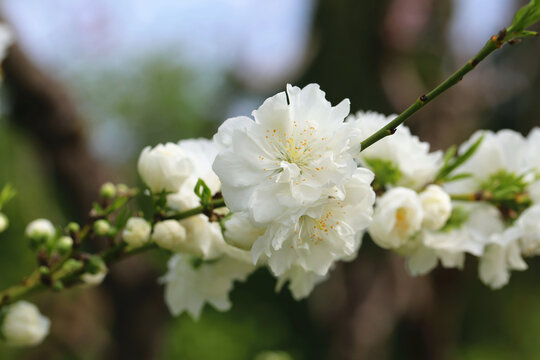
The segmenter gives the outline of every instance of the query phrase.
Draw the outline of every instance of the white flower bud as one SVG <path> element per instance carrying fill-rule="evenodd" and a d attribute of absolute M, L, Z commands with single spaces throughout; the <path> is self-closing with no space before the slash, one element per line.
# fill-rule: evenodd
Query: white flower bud
<path fill-rule="evenodd" d="M 375 243 L 384 248 L 391 248 L 396 249 L 404 246 L 407 242 L 421 227 L 423 216 L 423 212 L 421 203 L 417 193 L 410 189 L 398 187 L 390 190 L 378 199 L 375 210 L 372 223 L 369 229 L 370 234 Z"/>
<path fill-rule="evenodd" d="M 451 197 L 438 185 L 429 185 L 419 196 L 422 207 L 424 213 L 424 217 L 422 223 L 423 227 L 430 230 L 437 230 L 444 226 L 452 213 Z"/>
<path fill-rule="evenodd" d="M 143 180 L 154 193 L 158 193 L 164 191 L 175 192 L 179 190 L 181 185 L 188 177 L 192 171 L 193 165 L 185 152 L 179 145 L 172 143 L 168 143 L 164 145 L 159 143 L 155 148 L 147 147 L 142 151 L 138 161 L 138 172 Z"/>
<path fill-rule="evenodd" d="M 142 218 L 137 217 L 133 217 L 128 220 L 123 233 L 123 239 L 126 243 L 132 247 L 138 247 L 143 245 L 148 242 L 150 238 L 151 228 L 150 224 L 146 220 Z"/>
<path fill-rule="evenodd" d="M 28 224 L 25 232 L 27 237 L 31 239 L 38 239 L 36 240 L 46 239 L 50 238 L 54 236 L 56 231 L 53 225 L 49 220 L 45 219 L 37 219 Z"/>
<path fill-rule="evenodd" d="M 101 284 L 105 278 L 108 273 L 108 269 L 104 266 L 100 271 L 94 274 L 88 273 L 84 273 L 81 277 L 81 279 L 84 283 L 85 284 L 89 286 L 97 286 Z"/>
<path fill-rule="evenodd" d="M 15 346 L 32 346 L 41 343 L 49 333 L 50 323 L 49 319 L 40 314 L 39 310 L 34 304 L 24 301 L 19 301 L 9 307 L 2 326 L 2 332 L 8 345 Z"/>
<path fill-rule="evenodd" d="M 174 220 L 165 220 L 154 225 L 154 231 L 152 235 L 152 240 L 159 246 L 166 249 L 173 251 L 180 251 L 185 243 L 186 241 L 186 230 L 178 221 Z"/>
<path fill-rule="evenodd" d="M 102 219 L 95 221 L 93 228 L 96 235 L 100 236 L 104 236 L 108 235 L 111 229 L 110 223 L 106 220 Z"/>
<path fill-rule="evenodd" d="M 0 233 L 4 232 L 8 227 L 9 225 L 9 220 L 6 215 L 0 212 Z"/>

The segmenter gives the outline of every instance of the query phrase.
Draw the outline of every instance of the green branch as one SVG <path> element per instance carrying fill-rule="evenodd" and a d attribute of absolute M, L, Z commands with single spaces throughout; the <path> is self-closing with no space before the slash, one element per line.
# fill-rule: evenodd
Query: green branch
<path fill-rule="evenodd" d="M 52 267 L 46 281 L 38 269 L 25 278 L 21 283 L 8 288 L 0 292 L 0 308 L 15 302 L 22 298 L 41 291 L 48 290 L 54 290 L 54 283 L 60 283 L 68 287 L 82 283 L 80 278 L 86 271 L 86 267 L 82 262 L 80 266 L 67 269 L 64 267 L 69 259 L 73 259 L 71 251 L 69 255 L 62 259 L 59 263 Z M 157 248 L 156 243 L 149 243 L 139 247 L 130 249 L 126 247 L 126 243 L 122 241 L 114 245 L 97 254 L 107 266 L 112 264 L 122 259 Z M 219 208 L 225 206 L 225 201 L 221 198 L 211 200 L 205 208 L 201 206 L 174 214 L 169 214 L 163 218 L 179 220 L 201 214 L 211 214 L 213 209 Z M 85 231 L 85 236 L 89 233 Z"/>
<path fill-rule="evenodd" d="M 370 146 L 384 138 L 391 135 L 396 131 L 397 127 L 423 107 L 441 94 L 461 81 L 463 77 L 476 67 L 479 63 L 496 50 L 502 47 L 503 43 L 516 43 L 521 37 L 537 36 L 538 33 L 531 31 L 526 31 L 525 28 L 539 21 L 540 21 L 540 0 L 532 0 L 530 3 L 518 11 L 511 25 L 489 39 L 485 45 L 477 54 L 458 70 L 435 88 L 426 94 L 421 96 L 397 117 L 368 138 L 361 142 L 361 152 Z"/>

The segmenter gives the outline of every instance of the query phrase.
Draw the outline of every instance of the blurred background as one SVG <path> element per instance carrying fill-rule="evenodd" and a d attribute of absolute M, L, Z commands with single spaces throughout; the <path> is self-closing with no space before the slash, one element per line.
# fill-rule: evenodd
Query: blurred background
<path fill-rule="evenodd" d="M 301 86 L 317 81 L 333 103 L 350 97 L 353 111 L 364 109 L 396 114 L 468 60 L 488 38 L 510 23 L 515 10 L 527 1 L 510 0 L 152 0 L 24 0 L 2 0 L 2 16 L 16 31 L 17 41 L 3 65 L 4 84 L 0 91 L 0 185 L 10 181 L 20 193 L 5 209 L 13 224 L 0 238 L 0 287 L 10 286 L 35 267 L 22 235 L 27 222 L 43 216 L 61 225 L 72 219 L 83 221 L 100 185 L 107 180 L 137 185 L 136 160 L 143 146 L 193 137 L 211 137 L 221 122 L 230 116 L 248 115 L 267 97 L 285 89 L 286 82 Z M 52 321 L 52 334 L 36 349 L 13 350 L 0 344 L 0 359 L 140 359 L 233 360 L 252 359 L 265 350 L 285 351 L 292 359 L 540 359 L 540 306 L 539 265 L 530 260 L 528 272 L 513 273 L 510 285 L 498 291 L 489 290 L 477 280 L 475 260 L 468 259 L 465 271 L 442 270 L 421 278 L 409 278 L 401 260 L 365 242 L 356 262 L 338 266 L 327 281 L 306 301 L 294 302 L 287 290 L 274 293 L 275 280 L 262 270 L 237 287 L 232 294 L 233 309 L 225 314 L 206 307 L 198 323 L 185 314 L 175 319 L 167 313 L 156 278 L 165 271 L 166 255 L 157 253 L 126 260 L 114 268 L 103 287 L 36 296 L 34 300 Z M 513 128 L 525 134 L 540 121 L 540 40 L 530 39 L 495 53 L 459 84 L 410 119 L 408 126 L 437 150 L 462 141 L 479 128 Z"/>

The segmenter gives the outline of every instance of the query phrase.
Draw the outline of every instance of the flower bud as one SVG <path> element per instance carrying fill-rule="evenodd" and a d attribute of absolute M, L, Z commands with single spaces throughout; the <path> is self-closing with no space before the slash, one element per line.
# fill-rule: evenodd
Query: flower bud
<path fill-rule="evenodd" d="M 59 238 L 57 244 L 57 249 L 58 249 L 60 253 L 64 254 L 68 252 L 72 248 L 73 244 L 73 240 L 71 237 L 67 236 L 63 236 Z"/>
<path fill-rule="evenodd" d="M 163 191 L 174 192 L 178 191 L 183 183 L 191 173 L 193 165 L 185 152 L 179 145 L 172 143 L 168 143 L 164 145 L 159 143 L 155 148 L 147 147 L 142 151 L 138 161 L 138 171 L 142 179 L 146 183 L 153 193 L 159 193 Z"/>
<path fill-rule="evenodd" d="M 107 236 L 109 233 L 111 229 L 110 223 L 106 220 L 102 219 L 95 221 L 93 228 L 96 235 L 101 236 Z"/>
<path fill-rule="evenodd" d="M 100 192 L 100 196 L 103 198 L 108 199 L 114 198 L 116 195 L 116 186 L 110 182 L 107 182 L 101 186 Z"/>
<path fill-rule="evenodd" d="M 376 244 L 384 248 L 389 248 L 396 249 L 406 245 L 408 241 L 421 227 L 423 216 L 422 206 L 417 193 L 409 188 L 396 187 L 386 192 L 382 197 L 378 199 L 373 217 L 373 221 L 369 229 L 369 233 Z"/>
<path fill-rule="evenodd" d="M 437 230 L 444 226 L 452 213 L 452 205 L 450 196 L 438 185 L 429 185 L 419 196 L 422 207 L 424 213 L 424 217 L 422 223 L 423 227 L 430 230 Z"/>
<path fill-rule="evenodd" d="M 80 231 L 80 227 L 78 223 L 72 222 L 70 222 L 67 226 L 67 230 L 71 233 L 78 233 Z"/>
<path fill-rule="evenodd" d="M 145 219 L 137 217 L 133 217 L 128 220 L 123 233 L 123 239 L 129 246 L 134 247 L 138 247 L 143 245 L 148 242 L 150 238 L 151 226 Z"/>
<path fill-rule="evenodd" d="M 186 230 L 178 221 L 174 220 L 165 220 L 154 225 L 154 231 L 152 235 L 152 240 L 159 246 L 166 249 L 173 251 L 180 251 L 183 245 L 186 241 Z"/>
<path fill-rule="evenodd" d="M 6 215 L 0 212 L 0 233 L 4 232 L 7 228 L 9 225 L 9 221 Z"/>
<path fill-rule="evenodd" d="M 81 276 L 81 280 L 87 285 L 92 286 L 96 286 L 101 284 L 106 276 L 108 272 L 108 271 L 107 267 L 103 268 L 98 272 L 94 274 L 89 273 L 85 273 Z"/>
<path fill-rule="evenodd" d="M 53 225 L 49 220 L 45 219 L 37 219 L 28 224 L 25 232 L 27 237 L 32 240 L 38 243 L 42 243 L 51 238 L 55 235 L 55 229 Z"/>
<path fill-rule="evenodd" d="M 129 192 L 130 192 L 130 188 L 127 185 L 123 184 L 118 184 L 116 187 L 116 191 L 121 195 L 123 195 Z"/>
<path fill-rule="evenodd" d="M 5 338 L 8 345 L 15 346 L 31 346 L 36 345 L 42 342 L 49 332 L 50 324 L 49 319 L 40 314 L 39 310 L 34 304 L 24 301 L 19 301 L 9 307 L 2 325 L 2 333 Z"/>

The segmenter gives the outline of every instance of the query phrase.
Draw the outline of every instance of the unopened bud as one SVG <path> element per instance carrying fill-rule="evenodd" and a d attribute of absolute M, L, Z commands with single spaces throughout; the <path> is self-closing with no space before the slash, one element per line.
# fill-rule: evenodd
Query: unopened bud
<path fill-rule="evenodd" d="M 1 331 L 8 345 L 15 346 L 33 346 L 42 342 L 49 332 L 50 324 L 49 319 L 40 314 L 39 310 L 34 304 L 24 301 L 19 301 L 9 307 L 2 324 Z"/>
<path fill-rule="evenodd" d="M 67 226 L 67 230 L 71 233 L 78 233 L 80 231 L 80 227 L 78 223 L 72 222 L 70 222 Z"/>
<path fill-rule="evenodd" d="M 130 189 L 127 185 L 123 184 L 118 184 L 116 187 L 117 192 L 122 195 L 123 195 L 129 192 L 130 190 Z"/>
<path fill-rule="evenodd" d="M 41 244 L 52 238 L 55 234 L 55 229 L 53 225 L 49 220 L 45 219 L 38 219 L 31 222 L 26 228 L 25 232 L 27 237 L 37 244 Z"/>
<path fill-rule="evenodd" d="M 4 232 L 7 228 L 9 225 L 9 221 L 6 215 L 0 212 L 0 233 Z"/>
<path fill-rule="evenodd" d="M 110 199 L 115 197 L 116 195 L 116 186 L 113 184 L 109 182 L 108 182 L 104 184 L 103 184 L 100 190 L 100 196 L 106 199 Z"/>
<path fill-rule="evenodd" d="M 109 233 L 111 229 L 110 223 L 106 220 L 102 219 L 95 221 L 93 228 L 96 235 L 101 236 L 107 236 Z"/>
<path fill-rule="evenodd" d="M 151 226 L 145 219 L 137 217 L 133 217 L 128 220 L 123 233 L 123 239 L 129 246 L 134 247 L 138 247 L 143 245 L 149 241 L 150 239 Z"/>
<path fill-rule="evenodd" d="M 91 274 L 96 274 L 103 270 L 104 269 L 106 269 L 106 266 L 103 260 L 98 256 L 91 256 L 86 265 L 86 271 Z"/>
<path fill-rule="evenodd" d="M 73 240 L 71 237 L 67 236 L 63 236 L 58 239 L 57 248 L 59 251 L 59 252 L 64 254 L 68 252 L 72 248 L 73 244 Z"/>

